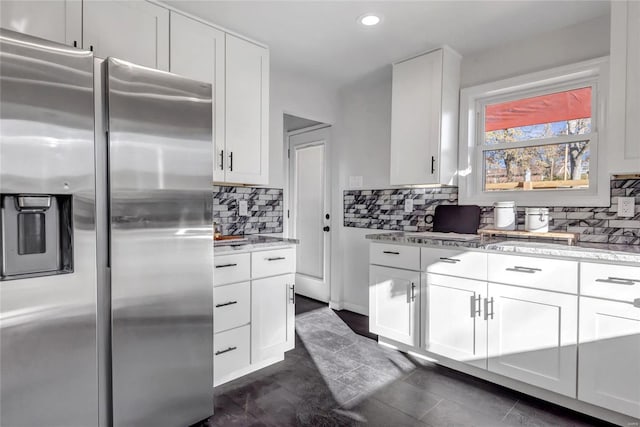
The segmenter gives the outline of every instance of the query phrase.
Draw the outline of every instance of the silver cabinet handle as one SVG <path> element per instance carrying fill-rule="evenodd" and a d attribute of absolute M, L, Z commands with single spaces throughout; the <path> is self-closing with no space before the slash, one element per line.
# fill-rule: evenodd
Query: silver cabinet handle
<path fill-rule="evenodd" d="M 416 286 L 414 282 L 411 282 L 411 293 L 410 297 L 412 302 L 415 301 L 415 292 Z"/>
<path fill-rule="evenodd" d="M 237 302 L 239 301 L 230 301 L 225 303 L 217 304 L 215 306 L 216 308 L 228 306 L 239 303 Z"/>
<path fill-rule="evenodd" d="M 224 169 L 224 150 L 221 150 L 220 153 L 220 170 L 223 171 Z"/>
<path fill-rule="evenodd" d="M 399 255 L 400 253 L 396 251 L 383 251 L 384 254 L 388 254 Z"/>
<path fill-rule="evenodd" d="M 528 273 L 532 274 L 543 270 L 539 268 L 535 268 L 520 266 L 515 266 L 511 268 L 506 268 L 506 271 L 518 272 L 523 273 Z"/>
<path fill-rule="evenodd" d="M 237 266 L 237 264 L 235 263 L 230 263 L 228 264 L 216 265 L 215 268 L 225 268 Z"/>
<path fill-rule="evenodd" d="M 454 263 L 462 262 L 460 261 L 462 260 L 453 258 L 445 257 L 440 257 L 439 259 L 446 262 L 456 264 Z"/>
<path fill-rule="evenodd" d="M 640 283 L 640 280 L 631 279 L 615 277 L 609 277 L 606 279 L 596 279 L 596 282 L 605 283 L 616 284 L 623 285 L 632 286 L 636 283 Z"/>
<path fill-rule="evenodd" d="M 633 306 L 637 308 L 640 308 L 640 298 L 636 298 L 633 302 Z"/>
<path fill-rule="evenodd" d="M 295 284 L 293 284 L 289 286 L 291 293 L 290 302 L 295 305 Z"/>
<path fill-rule="evenodd" d="M 287 259 L 284 257 L 272 257 L 270 258 L 264 258 L 268 261 L 274 261 Z"/>
<path fill-rule="evenodd" d="M 489 299 L 487 298 L 484 299 L 484 320 L 489 320 L 489 318 L 492 319 L 494 318 L 494 299 L 493 297 Z M 491 311 L 489 311 L 489 305 L 491 305 Z"/>
<path fill-rule="evenodd" d="M 477 314 L 479 318 L 481 314 L 481 296 L 479 293 L 477 297 L 473 295 L 470 296 L 470 318 L 475 318 Z"/>
<path fill-rule="evenodd" d="M 237 347 L 233 346 L 235 347 L 230 347 L 224 350 L 214 352 L 216 356 L 222 354 L 232 351 L 237 349 Z"/>

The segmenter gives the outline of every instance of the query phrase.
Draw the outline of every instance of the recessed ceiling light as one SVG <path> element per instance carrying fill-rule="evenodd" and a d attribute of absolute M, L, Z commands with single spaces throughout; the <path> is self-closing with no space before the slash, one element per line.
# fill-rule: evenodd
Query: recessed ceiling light
<path fill-rule="evenodd" d="M 374 14 L 366 14 L 358 18 L 358 22 L 363 25 L 366 26 L 374 26 L 380 23 L 382 19 L 378 16 Z"/>

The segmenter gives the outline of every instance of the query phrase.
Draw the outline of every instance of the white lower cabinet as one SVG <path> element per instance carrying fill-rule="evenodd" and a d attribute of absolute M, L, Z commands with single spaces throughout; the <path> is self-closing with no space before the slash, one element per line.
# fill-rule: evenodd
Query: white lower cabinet
<path fill-rule="evenodd" d="M 391 241 L 389 245 L 377 243 L 371 245 L 369 302 L 370 330 L 382 338 L 437 359 L 448 366 L 454 361 L 485 369 L 485 375 L 452 363 L 460 369 L 510 387 L 518 382 L 552 392 L 547 394 L 549 400 L 582 411 L 585 403 L 595 406 L 586 412 L 620 424 L 626 418 L 640 419 L 640 267 L 630 263 L 623 265 L 486 252 L 426 247 L 420 248 L 420 273 L 412 270 L 417 265 L 412 255 L 416 246 L 403 246 Z M 409 270 L 398 266 L 411 265 Z M 421 284 L 420 293 L 414 286 Z"/>
<path fill-rule="evenodd" d="M 599 406 L 634 417 L 640 418 L 640 294 L 638 294 L 638 305 L 629 302 L 613 301 L 588 297 L 580 297 L 580 331 L 578 385 L 578 399 Z"/>
<path fill-rule="evenodd" d="M 487 286 L 486 282 L 436 274 L 425 274 L 426 286 L 426 301 L 425 332 L 424 336 L 425 350 L 459 361 L 486 368 L 487 346 L 486 336 L 487 332 L 487 323 L 482 316 L 482 299 L 487 293 Z"/>
<path fill-rule="evenodd" d="M 274 363 L 282 358 L 285 352 L 295 348 L 295 247 L 284 248 L 215 256 L 214 288 L 214 386 L 222 384 Z"/>
<path fill-rule="evenodd" d="M 408 345 L 419 346 L 420 306 L 418 302 L 420 286 L 421 272 L 371 265 L 369 272 L 369 322 L 371 332 Z"/>
<path fill-rule="evenodd" d="M 488 317 L 488 370 L 527 383 L 571 397 L 576 397 L 577 339 L 578 296 L 574 295 L 489 283 L 488 288 L 489 297 L 485 306 L 485 317 Z"/>
<path fill-rule="evenodd" d="M 294 284 L 295 280 L 295 274 L 288 274 L 251 281 L 251 297 L 253 302 L 251 313 L 252 320 L 251 325 L 251 363 L 256 363 L 280 355 L 291 347 L 293 336 L 292 330 L 294 310 L 291 309 L 295 302 Z"/>
<path fill-rule="evenodd" d="M 214 334 L 214 386 L 224 381 L 236 372 L 249 367 L 250 363 L 250 325 L 245 326 Z"/>
<path fill-rule="evenodd" d="M 250 282 L 243 282 L 234 284 L 219 286 L 214 288 L 214 332 L 216 333 L 249 324 L 251 311 L 250 306 L 251 301 L 250 296 Z"/>

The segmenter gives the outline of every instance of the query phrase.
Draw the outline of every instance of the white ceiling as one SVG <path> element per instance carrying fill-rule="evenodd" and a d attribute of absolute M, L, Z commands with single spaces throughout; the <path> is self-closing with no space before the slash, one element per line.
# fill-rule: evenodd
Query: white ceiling
<path fill-rule="evenodd" d="M 497 46 L 508 41 L 522 39 L 592 19 L 609 13 L 609 1 L 480 1 L 229 1 L 203 1 L 175 0 L 165 2 L 186 12 L 266 44 L 270 47 L 272 67 L 302 73 L 340 85 L 347 83 L 385 65 L 443 44 L 451 46 L 464 56 Z M 357 23 L 357 18 L 366 13 L 380 14 L 384 20 L 377 27 L 365 28 Z"/>

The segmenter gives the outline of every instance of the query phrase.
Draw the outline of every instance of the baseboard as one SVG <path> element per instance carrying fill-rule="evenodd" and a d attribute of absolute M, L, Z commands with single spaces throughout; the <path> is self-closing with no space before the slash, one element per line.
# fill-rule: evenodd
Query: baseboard
<path fill-rule="evenodd" d="M 348 302 L 344 302 L 340 305 L 342 305 L 342 309 L 350 311 L 366 316 L 368 316 L 368 307 L 355 304 L 347 303 Z"/>
<path fill-rule="evenodd" d="M 330 301 L 329 304 L 329 308 L 333 309 L 334 310 L 338 310 L 338 311 L 343 309 L 343 306 L 341 302 L 335 301 Z"/>

